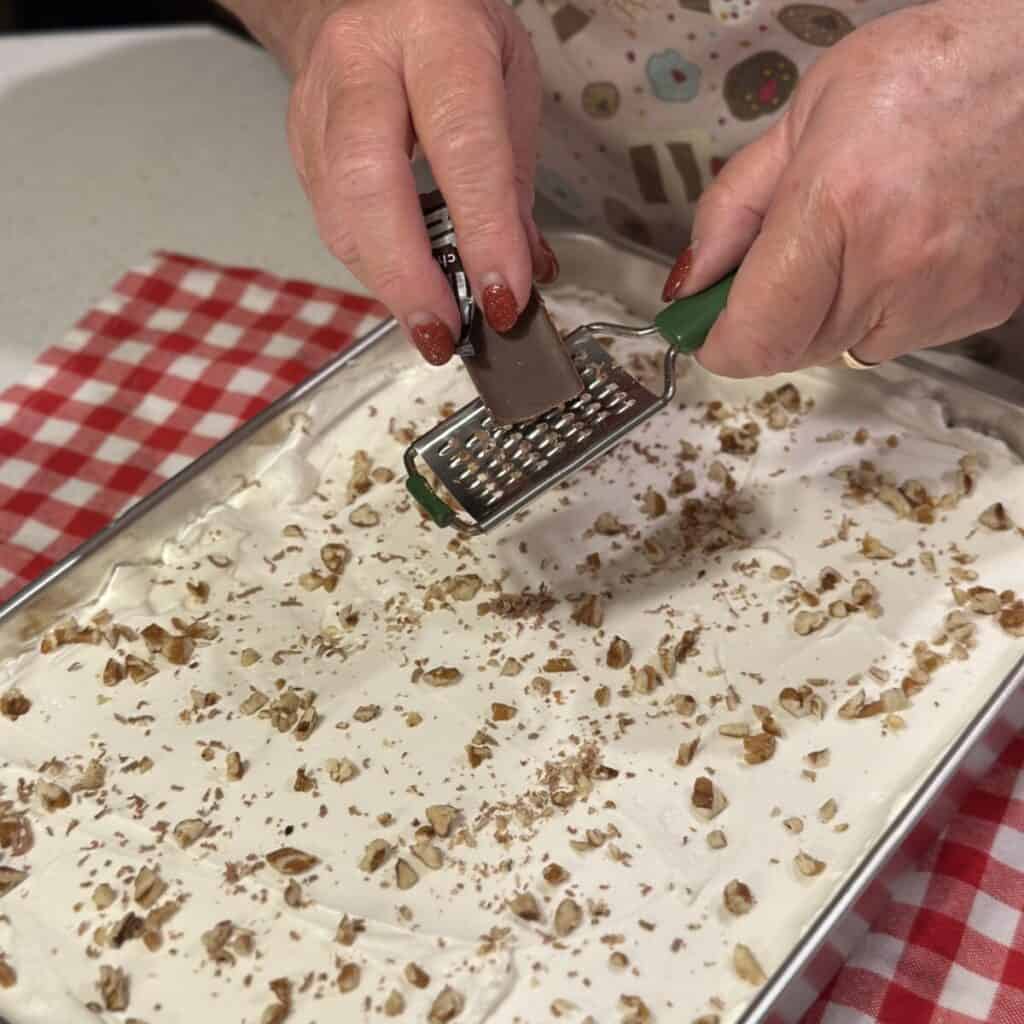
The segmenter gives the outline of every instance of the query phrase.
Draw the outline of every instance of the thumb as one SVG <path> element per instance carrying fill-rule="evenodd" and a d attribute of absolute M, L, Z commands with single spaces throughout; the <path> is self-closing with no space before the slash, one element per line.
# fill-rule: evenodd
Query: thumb
<path fill-rule="evenodd" d="M 679 257 L 666 282 L 662 297 L 665 302 L 686 297 L 709 287 L 739 265 L 761 230 L 762 223 L 790 157 L 790 148 L 784 118 L 758 140 L 739 151 L 727 163 L 713 183 L 704 191 L 697 205 L 690 244 Z"/>

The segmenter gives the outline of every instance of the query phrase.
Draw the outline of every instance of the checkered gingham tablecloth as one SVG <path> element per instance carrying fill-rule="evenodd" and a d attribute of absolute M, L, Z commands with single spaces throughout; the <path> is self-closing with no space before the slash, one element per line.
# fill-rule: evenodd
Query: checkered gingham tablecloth
<path fill-rule="evenodd" d="M 65 338 L 42 355 L 25 382 L 0 394 L 0 599 L 7 598 L 122 511 L 340 351 L 384 314 L 373 301 L 301 281 L 285 280 L 254 269 L 222 266 L 165 252 L 126 274 Z M 851 1024 L 876 1020 L 904 1024 L 1024 1024 L 1024 736 L 1016 737 L 920 867 L 902 882 L 894 901 L 809 1014 L 807 1024 Z"/>

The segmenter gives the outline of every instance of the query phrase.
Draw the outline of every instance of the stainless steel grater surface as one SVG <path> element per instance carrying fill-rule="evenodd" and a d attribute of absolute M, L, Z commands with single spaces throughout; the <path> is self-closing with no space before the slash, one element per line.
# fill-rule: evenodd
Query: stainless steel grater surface
<path fill-rule="evenodd" d="M 566 339 L 586 388 L 579 397 L 530 423 L 512 427 L 498 426 L 480 400 L 470 403 L 412 444 L 404 456 L 411 491 L 439 525 L 454 525 L 474 532 L 489 530 L 516 513 L 536 497 L 609 450 L 614 444 L 669 402 L 675 392 L 675 349 L 665 349 L 664 388 L 660 395 L 651 392 L 614 361 L 599 340 L 603 325 L 590 325 Z M 422 459 L 472 521 L 466 521 L 434 494 L 416 468 L 416 458 Z M 615 325 L 613 333 L 643 336 L 657 333 L 654 328 L 629 330 Z M 418 494 L 416 481 L 423 481 Z"/>
<path fill-rule="evenodd" d="M 735 276 L 734 272 L 701 293 L 671 303 L 656 316 L 652 325 L 640 328 L 607 323 L 591 323 L 577 328 L 564 341 L 585 387 L 582 393 L 555 409 L 523 425 L 500 426 L 480 399 L 470 404 L 412 443 L 404 455 L 408 491 L 437 525 L 484 532 L 508 519 L 532 500 L 601 455 L 671 400 L 675 391 L 675 365 L 678 354 L 691 355 L 700 348 L 725 304 Z M 616 363 L 600 342 L 603 337 L 647 338 L 659 335 L 667 344 L 663 365 L 663 388 L 660 395 L 653 394 Z M 470 519 L 463 518 L 437 494 L 415 464 L 421 457 Z"/>

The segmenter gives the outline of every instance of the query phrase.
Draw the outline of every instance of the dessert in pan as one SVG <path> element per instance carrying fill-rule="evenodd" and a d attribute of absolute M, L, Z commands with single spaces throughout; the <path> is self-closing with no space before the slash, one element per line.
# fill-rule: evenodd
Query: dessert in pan
<path fill-rule="evenodd" d="M 404 352 L 327 385 L 257 475 L 167 539 L 159 564 L 120 565 L 97 600 L 50 628 L 33 650 L 0 666 L 0 1015 L 13 1024 L 113 1020 L 178 1023 L 211 1013 L 246 1024 L 380 1020 L 484 1022 L 734 1021 L 1021 653 L 1024 611 L 1014 575 L 1024 548 L 1024 466 L 996 440 L 947 426 L 935 403 L 823 372 L 782 382 L 724 383 L 688 365 L 670 406 L 564 485 L 550 488 L 498 531 L 472 536 L 437 529 L 406 491 L 399 469 L 406 446 L 474 394 L 461 369 L 418 366 Z M 548 301 L 559 326 L 630 318 L 611 298 L 564 289 Z M 662 345 L 624 338 L 609 345 L 616 362 L 652 390 L 662 381 Z"/>

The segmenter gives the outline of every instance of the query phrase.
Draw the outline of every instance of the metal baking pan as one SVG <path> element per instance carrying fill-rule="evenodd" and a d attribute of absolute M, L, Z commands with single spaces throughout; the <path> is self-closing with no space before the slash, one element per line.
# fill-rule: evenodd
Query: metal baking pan
<path fill-rule="evenodd" d="M 313 396 L 338 374 L 366 369 L 394 354 L 403 342 L 393 321 L 387 321 L 236 431 L 0 607 L 0 658 L 9 657 L 32 643 L 46 627 L 96 595 L 116 564 L 159 559 L 162 543 L 188 519 L 226 497 L 251 478 Z M 806 931 L 742 1016 L 743 1024 L 778 1024 L 798 1020 L 826 985 L 888 901 L 892 882 L 932 844 L 972 784 L 986 772 L 1005 745 L 1024 727 L 1024 661 L 1023 657 L 964 730 Z M 1024 383 L 967 357 L 972 347 L 963 345 L 943 351 L 912 356 L 876 370 L 871 377 L 897 389 L 912 381 L 941 402 L 951 422 L 998 435 L 1019 453 L 1024 453 Z M 617 297 L 640 317 L 651 319 L 660 309 L 657 299 L 666 269 L 662 258 L 636 248 L 615 246 L 592 235 L 560 232 L 550 237 L 562 267 L 562 280 Z"/>

